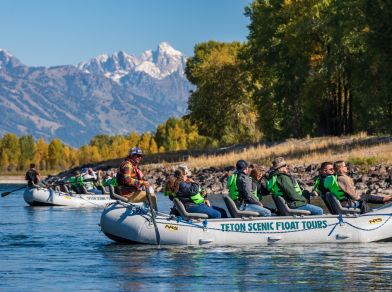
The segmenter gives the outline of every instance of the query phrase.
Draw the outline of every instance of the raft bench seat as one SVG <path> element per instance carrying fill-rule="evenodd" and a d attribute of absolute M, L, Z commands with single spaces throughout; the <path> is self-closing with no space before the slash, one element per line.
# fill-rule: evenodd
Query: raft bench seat
<path fill-rule="evenodd" d="M 181 217 L 185 220 L 198 219 L 207 219 L 208 217 L 208 215 L 203 213 L 191 213 L 187 211 L 186 211 L 185 207 L 181 201 L 177 198 L 174 198 L 173 201 L 175 207 L 179 213 Z"/>
<path fill-rule="evenodd" d="M 359 214 L 361 210 L 358 208 L 343 208 L 339 200 L 331 193 L 326 193 L 326 199 L 329 203 L 331 207 L 332 211 L 331 213 L 335 215 L 342 214 Z"/>
<path fill-rule="evenodd" d="M 331 215 L 332 213 L 333 215 L 334 210 L 329 201 L 327 200 L 326 195 L 327 194 L 322 194 L 318 196 L 323 200 L 323 201 L 327 208 Z"/>
<path fill-rule="evenodd" d="M 227 208 L 231 216 L 231 217 L 236 218 L 258 217 L 261 215 L 257 212 L 251 211 L 243 211 L 238 209 L 234 201 L 227 195 L 223 195 L 223 198 Z"/>
<path fill-rule="evenodd" d="M 310 211 L 304 210 L 293 209 L 289 208 L 286 202 L 283 197 L 279 196 L 272 195 L 272 197 L 277 208 L 279 217 L 280 216 L 292 216 L 296 215 L 297 216 L 306 215 L 310 215 L 311 213 Z"/>

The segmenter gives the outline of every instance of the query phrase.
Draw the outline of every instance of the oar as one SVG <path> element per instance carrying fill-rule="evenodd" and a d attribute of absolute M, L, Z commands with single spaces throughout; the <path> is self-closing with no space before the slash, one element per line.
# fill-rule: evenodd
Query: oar
<path fill-rule="evenodd" d="M 150 208 L 152 220 L 154 225 L 156 237 L 157 245 L 160 246 L 160 236 L 156 221 L 156 213 L 152 205 L 152 200 L 150 190 L 148 186 L 146 189 L 146 191 L 147 197 Z"/>
<path fill-rule="evenodd" d="M 25 186 L 18 188 L 14 190 L 6 192 L 3 192 L 1 195 L 1 197 L 4 197 L 12 193 L 13 192 L 26 188 L 28 186 Z"/>

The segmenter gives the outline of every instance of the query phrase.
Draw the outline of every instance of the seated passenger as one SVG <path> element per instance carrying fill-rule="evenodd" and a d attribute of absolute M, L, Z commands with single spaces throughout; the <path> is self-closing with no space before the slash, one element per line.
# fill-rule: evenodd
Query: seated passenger
<path fill-rule="evenodd" d="M 326 177 L 334 174 L 334 167 L 332 162 L 324 162 L 320 165 L 319 174 L 315 181 L 315 183 L 312 189 L 312 192 L 316 192 L 323 198 L 325 198 L 325 194 L 328 192 L 328 188 L 327 190 L 324 185 L 324 181 Z"/>
<path fill-rule="evenodd" d="M 170 175 L 167 179 L 163 187 L 163 192 L 164 196 L 167 196 L 172 202 L 176 194 L 176 179 L 174 175 Z M 179 216 L 180 216 L 180 214 L 174 205 L 170 210 L 170 215 Z"/>
<path fill-rule="evenodd" d="M 83 183 L 87 190 L 87 192 L 93 193 L 96 194 L 102 194 L 102 191 L 94 187 L 94 181 L 98 180 L 96 175 L 92 168 L 87 168 L 89 169 L 84 169 L 82 173 Z"/>
<path fill-rule="evenodd" d="M 327 177 L 324 181 L 324 187 L 330 191 L 338 200 L 348 207 L 361 208 L 361 213 L 365 213 L 369 210 L 367 203 L 379 204 L 383 204 L 392 201 L 392 195 L 386 196 L 380 196 L 367 194 L 359 195 L 356 191 L 353 180 L 347 175 L 348 172 L 347 167 L 344 161 L 336 161 L 334 164 L 334 168 L 336 175 L 331 175 Z"/>
<path fill-rule="evenodd" d="M 293 209 L 306 210 L 311 212 L 311 215 L 323 215 L 323 210 L 319 207 L 308 203 L 303 193 L 307 191 L 302 191 L 296 179 L 289 174 L 287 165 L 283 157 L 279 157 L 273 160 L 273 165 L 272 170 L 269 176 L 268 185 L 268 190 L 275 196 L 282 196 L 285 200 L 289 208 Z"/>
<path fill-rule="evenodd" d="M 261 167 L 255 165 L 251 168 L 249 176 L 251 177 L 252 181 L 252 190 L 253 196 L 257 198 L 261 202 L 264 196 L 270 195 L 270 193 L 267 188 L 267 182 L 266 175 Z M 263 207 L 267 209 L 274 213 L 278 212 L 277 211 L 276 209 L 272 209 L 265 206 Z"/>
<path fill-rule="evenodd" d="M 252 181 L 252 189 L 254 197 L 256 197 L 261 201 L 263 196 L 269 195 L 269 193 L 267 189 L 267 184 L 265 180 L 263 179 L 264 177 L 264 173 L 261 167 L 255 166 L 253 166 L 250 171 L 249 176 L 251 177 Z"/>
<path fill-rule="evenodd" d="M 83 180 L 81 176 L 79 170 L 78 172 L 77 170 L 73 172 L 73 176 L 69 178 L 69 182 L 71 186 L 71 189 L 76 193 L 82 193 L 81 189 L 80 188 L 83 184 Z"/>
<path fill-rule="evenodd" d="M 252 211 L 256 212 L 260 214 L 260 216 L 271 216 L 271 211 L 263 207 L 259 201 L 257 197 L 257 189 L 252 189 L 252 178 L 248 174 L 249 170 L 248 163 L 243 160 L 239 160 L 236 164 L 236 170 L 230 179 L 232 182 L 229 188 L 230 196 L 236 204 L 237 208 L 241 210 Z"/>
<path fill-rule="evenodd" d="M 164 196 L 168 196 L 168 197 L 172 202 L 175 196 L 175 185 L 176 179 L 174 175 L 170 175 L 167 180 L 165 184 L 164 183 L 163 192 Z"/>
<path fill-rule="evenodd" d="M 208 215 L 208 218 L 228 218 L 225 210 L 221 208 L 215 206 L 211 206 L 208 200 L 204 199 L 205 193 L 201 189 L 199 185 L 190 178 L 188 176 L 189 174 L 184 167 L 178 167 L 174 174 L 175 179 L 174 188 L 175 197 L 179 199 L 183 203 L 186 210 L 191 213 L 203 213 Z"/>
<path fill-rule="evenodd" d="M 106 171 L 106 174 L 103 179 L 103 186 L 106 187 L 110 186 L 111 185 L 115 187 L 118 186 L 116 177 L 114 176 L 113 178 L 112 173 L 112 172 L 113 171 L 110 170 Z"/>

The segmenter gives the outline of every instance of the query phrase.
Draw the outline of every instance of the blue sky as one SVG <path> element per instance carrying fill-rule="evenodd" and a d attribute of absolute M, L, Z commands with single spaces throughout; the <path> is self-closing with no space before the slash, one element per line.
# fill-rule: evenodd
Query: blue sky
<path fill-rule="evenodd" d="M 227 42 L 234 41 L 245 41 L 248 34 L 249 19 L 243 15 L 244 7 L 251 3 L 251 0 L 0 0 L 0 47 L 9 51 L 26 65 L 35 66 L 49 66 L 79 63 L 103 53 L 110 53 L 123 50 L 138 57 L 146 49 L 155 49 L 160 42 L 167 41 L 176 49 L 188 56 L 192 55 L 195 44 L 211 40 Z"/>

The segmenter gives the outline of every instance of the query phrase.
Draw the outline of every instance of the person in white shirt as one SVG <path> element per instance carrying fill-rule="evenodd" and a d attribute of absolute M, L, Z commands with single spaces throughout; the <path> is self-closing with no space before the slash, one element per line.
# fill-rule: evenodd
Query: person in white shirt
<path fill-rule="evenodd" d="M 96 188 L 95 189 L 94 183 L 97 179 L 96 173 L 94 172 L 92 168 L 88 168 L 87 171 L 82 172 L 83 182 L 88 192 L 96 194 L 102 194 L 102 191 Z M 85 181 L 88 180 L 90 181 Z"/>

